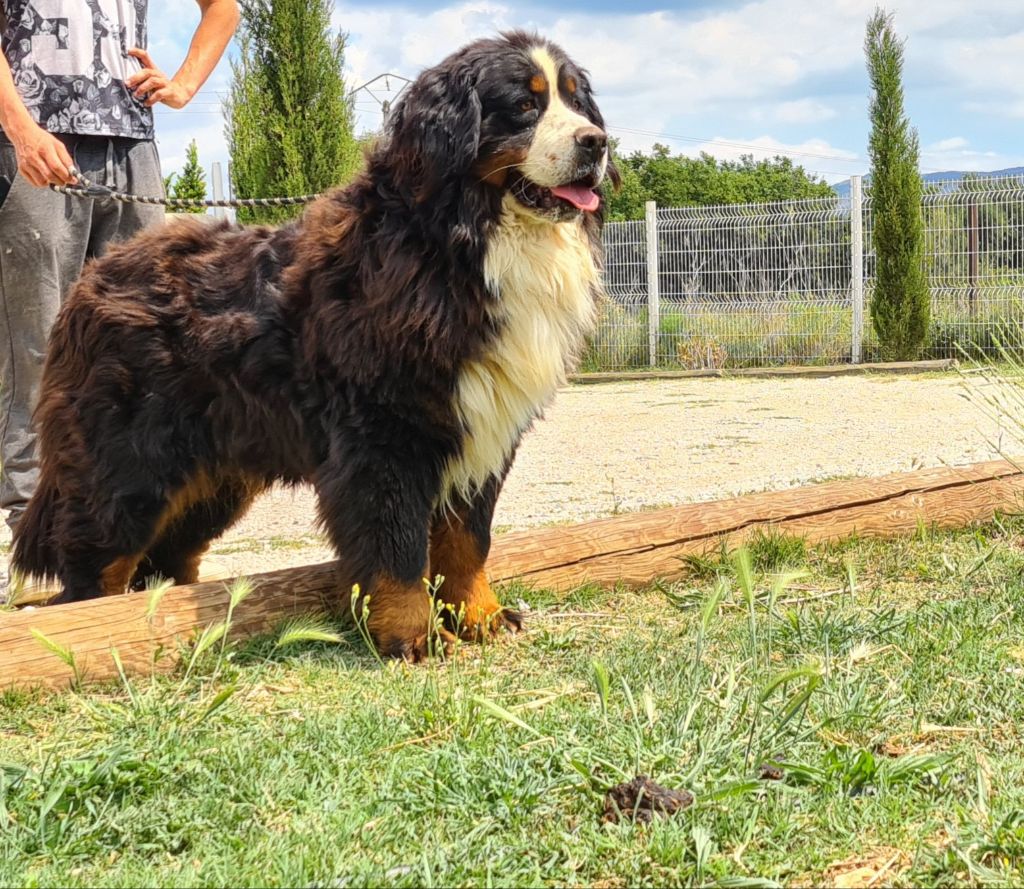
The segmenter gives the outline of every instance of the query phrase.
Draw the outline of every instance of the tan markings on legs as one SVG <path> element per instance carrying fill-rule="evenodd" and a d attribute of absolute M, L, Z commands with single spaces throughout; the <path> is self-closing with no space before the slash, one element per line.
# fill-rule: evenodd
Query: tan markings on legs
<path fill-rule="evenodd" d="M 198 583 L 201 563 L 212 542 L 219 534 L 203 539 L 201 543 L 184 543 L 182 536 L 189 539 L 187 525 L 179 524 L 203 519 L 190 510 L 197 505 L 201 506 L 207 517 L 214 515 L 225 505 L 224 498 L 234 505 L 233 514 L 225 513 L 221 516 L 229 527 L 246 513 L 257 496 L 270 487 L 263 479 L 241 476 L 220 478 L 215 483 L 204 474 L 193 480 L 174 495 L 161 517 L 157 531 L 147 551 L 148 556 L 174 542 L 178 548 L 160 554 L 160 561 L 166 564 L 169 558 L 175 566 L 175 580 L 177 584 Z"/>
<path fill-rule="evenodd" d="M 136 554 L 129 556 L 119 557 L 105 567 L 101 573 L 100 583 L 103 596 L 120 595 L 126 593 L 142 554 Z"/>
<path fill-rule="evenodd" d="M 451 627 L 457 625 L 463 638 L 477 640 L 497 632 L 504 627 L 516 632 L 521 626 L 521 618 L 517 613 L 503 609 L 489 585 L 484 568 L 484 557 L 476 540 L 457 517 L 441 518 L 432 530 L 430 559 L 432 571 L 443 576 L 444 580 L 438 591 L 439 598 L 453 609 Z"/>
<path fill-rule="evenodd" d="M 182 559 L 180 576 L 175 578 L 176 585 L 193 584 L 199 582 L 199 570 L 202 559 L 209 547 L 205 546 L 200 552 L 190 554 L 186 557 Z"/>
<path fill-rule="evenodd" d="M 204 473 L 199 473 L 171 497 L 159 519 L 155 530 L 146 546 L 146 551 L 159 538 L 167 527 L 192 503 L 201 498 L 203 492 L 209 489 L 211 479 Z M 100 585 L 104 596 L 119 595 L 125 593 L 133 579 L 137 568 L 146 552 L 118 557 L 105 567 L 101 573 Z"/>
<path fill-rule="evenodd" d="M 391 577 L 381 577 L 362 593 L 369 594 L 367 627 L 381 654 L 414 662 L 422 661 L 432 654 L 449 653 L 455 637 L 443 629 L 435 631 L 431 625 L 433 620 L 432 603 L 423 580 L 413 584 L 407 584 Z M 357 602 L 355 607 L 357 616 L 362 614 L 361 603 Z"/>

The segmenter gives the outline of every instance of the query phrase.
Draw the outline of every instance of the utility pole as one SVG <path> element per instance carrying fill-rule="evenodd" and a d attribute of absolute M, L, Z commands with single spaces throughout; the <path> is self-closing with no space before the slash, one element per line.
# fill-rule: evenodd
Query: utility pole
<path fill-rule="evenodd" d="M 352 90 L 348 95 L 350 99 L 354 98 L 358 92 L 366 92 L 380 107 L 382 115 L 381 128 L 386 126 L 394 104 L 404 91 L 413 81 L 403 75 L 387 72 L 378 75 Z M 375 88 L 379 92 L 390 94 L 382 97 L 375 92 Z M 393 90 L 392 81 L 399 85 L 397 90 Z M 383 90 L 378 86 L 383 80 Z"/>

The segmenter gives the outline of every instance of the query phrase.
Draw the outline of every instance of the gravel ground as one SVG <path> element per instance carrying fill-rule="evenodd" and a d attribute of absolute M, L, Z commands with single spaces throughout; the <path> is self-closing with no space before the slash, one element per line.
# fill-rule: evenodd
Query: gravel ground
<path fill-rule="evenodd" d="M 864 477 L 944 464 L 962 465 L 999 456 L 988 441 L 998 435 L 994 425 L 963 397 L 963 382 L 955 375 L 913 376 L 853 376 L 819 379 L 703 379 L 631 382 L 573 386 L 561 391 L 545 417 L 525 439 L 498 505 L 494 524 L 499 531 L 568 522 L 639 509 L 723 498 L 753 491 L 774 490 L 841 477 Z M 269 492 L 213 549 L 216 560 L 233 573 L 250 573 L 329 559 L 332 555 L 315 529 L 313 492 L 302 488 Z M 1003 440 L 1004 452 L 1024 454 L 1024 446 Z"/>
<path fill-rule="evenodd" d="M 997 439 L 996 426 L 963 397 L 963 384 L 956 374 L 913 377 L 841 377 L 821 379 L 701 379 L 576 385 L 561 391 L 545 417 L 525 439 L 498 505 L 494 523 L 498 532 L 575 521 L 639 509 L 723 498 L 756 491 L 781 489 L 841 477 L 866 477 L 944 464 L 961 465 L 999 457 L 988 441 Z M 304 489 L 273 491 L 256 504 L 248 517 L 216 546 L 216 558 L 234 571 L 268 570 L 332 557 L 315 532 L 313 494 Z M 1024 446 L 1003 440 L 1003 451 L 1024 454 Z"/>

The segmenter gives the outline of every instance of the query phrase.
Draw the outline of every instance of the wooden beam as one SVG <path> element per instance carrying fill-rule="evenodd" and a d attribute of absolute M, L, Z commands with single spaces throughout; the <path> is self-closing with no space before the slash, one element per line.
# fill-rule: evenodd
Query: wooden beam
<path fill-rule="evenodd" d="M 686 573 L 681 557 L 717 550 L 724 538 L 730 546 L 738 546 L 755 531 L 769 527 L 804 537 L 811 543 L 844 538 L 854 533 L 867 537 L 913 533 L 920 520 L 941 527 L 956 527 L 990 519 L 997 511 L 1019 511 L 1024 504 L 1024 473 L 1007 461 L 995 461 L 955 468 L 943 467 L 874 478 L 838 481 L 787 490 L 747 495 L 728 500 L 701 503 L 591 521 L 584 524 L 508 534 L 500 537 L 488 565 L 492 578 L 503 580 L 517 579 L 561 589 L 587 581 L 645 583 L 654 578 L 675 579 Z"/>
<path fill-rule="evenodd" d="M 809 378 L 882 374 L 913 374 L 948 371 L 957 368 L 957 359 L 937 359 L 908 362 L 873 363 L 815 366 L 811 365 L 752 368 L 700 369 L 688 370 L 646 370 L 614 372 L 591 372 L 570 375 L 570 382 L 577 384 L 588 384 L 650 380 L 673 380 L 746 377 L 751 378 Z"/>
<path fill-rule="evenodd" d="M 657 578 L 674 579 L 686 574 L 684 556 L 717 550 L 724 539 L 730 547 L 738 545 L 758 529 L 771 527 L 816 542 L 844 538 L 854 533 L 867 537 L 912 533 L 921 521 L 941 527 L 957 527 L 991 519 L 994 513 L 1019 511 L 1024 500 L 1024 473 L 1004 460 L 957 468 L 941 468 L 826 484 L 590 521 L 583 524 L 512 533 L 496 538 L 488 568 L 492 581 L 500 583 L 516 579 L 562 591 L 584 582 L 646 584 Z M 33 629 L 74 652 L 79 672 L 88 680 L 110 679 L 116 675 L 110 649 L 115 646 L 128 671 L 140 673 L 171 668 L 178 658 L 178 646 L 203 627 L 226 616 L 227 595 L 224 581 L 172 588 L 164 596 L 153 618 L 146 619 L 147 595 L 137 594 L 0 614 L 0 688 L 22 685 L 63 686 L 72 680 L 72 671 L 34 638 Z M 265 632 L 289 616 L 323 610 L 339 597 L 334 562 L 254 575 L 258 589 L 235 612 L 232 633 L 237 638 Z"/>
<path fill-rule="evenodd" d="M 149 597 L 142 592 L 83 602 L 0 613 L 0 688 L 37 685 L 56 687 L 70 684 L 74 677 L 72 669 L 47 650 L 31 632 L 36 631 L 73 652 L 78 670 L 83 679 L 102 680 L 117 677 L 110 649 L 115 646 L 128 673 L 142 673 L 169 670 L 178 662 L 178 645 L 190 639 L 195 631 L 225 618 L 228 602 L 227 583 L 219 581 L 170 588 L 164 595 L 152 619 L 146 617 Z M 233 615 L 232 636 L 237 639 L 267 631 L 289 616 L 324 611 L 323 594 L 335 586 L 334 562 L 314 566 L 263 573 L 252 577 L 259 589 L 242 602 Z"/>

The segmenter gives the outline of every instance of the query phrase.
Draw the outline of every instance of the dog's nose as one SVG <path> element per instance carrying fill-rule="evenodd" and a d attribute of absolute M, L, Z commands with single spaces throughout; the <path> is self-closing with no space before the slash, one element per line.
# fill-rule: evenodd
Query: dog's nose
<path fill-rule="evenodd" d="M 591 162 L 597 162 L 602 158 L 607 145 L 608 139 L 606 133 L 597 126 L 587 126 L 579 129 L 575 132 L 574 136 L 581 158 Z"/>

